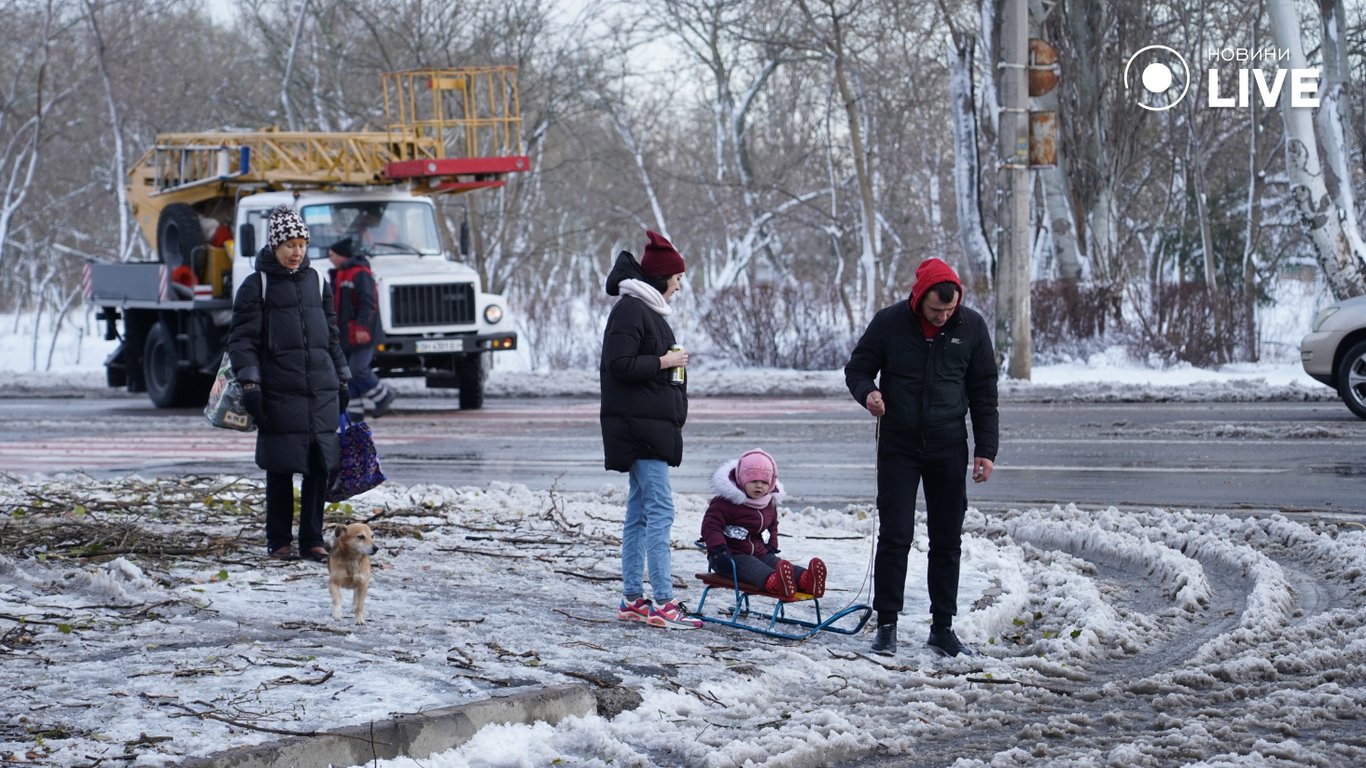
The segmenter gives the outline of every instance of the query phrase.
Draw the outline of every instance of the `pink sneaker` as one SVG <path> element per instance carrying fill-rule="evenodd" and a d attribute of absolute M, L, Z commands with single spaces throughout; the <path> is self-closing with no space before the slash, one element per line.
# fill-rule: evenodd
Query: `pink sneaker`
<path fill-rule="evenodd" d="M 647 621 L 650 625 L 663 628 L 688 630 L 700 628 L 703 623 L 700 619 L 692 618 L 688 616 L 682 603 L 671 601 L 657 609 L 651 608 Z"/>
<path fill-rule="evenodd" d="M 640 598 L 636 599 L 633 603 L 627 603 L 623 597 L 620 603 L 618 615 L 618 620 L 631 621 L 648 621 L 650 615 L 653 611 L 653 607 L 650 599 Z"/>

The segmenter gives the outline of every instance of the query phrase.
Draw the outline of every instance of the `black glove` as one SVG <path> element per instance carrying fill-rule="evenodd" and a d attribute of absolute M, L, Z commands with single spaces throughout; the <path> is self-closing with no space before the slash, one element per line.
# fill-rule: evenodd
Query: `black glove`
<path fill-rule="evenodd" d="M 339 410 L 342 414 L 346 412 L 350 402 L 349 387 L 348 382 L 342 382 L 339 389 Z"/>
<path fill-rule="evenodd" d="M 728 547 L 724 545 L 719 545 L 708 548 L 708 555 L 709 565 L 712 571 L 725 575 L 733 575 L 733 558 Z"/>
<path fill-rule="evenodd" d="M 243 382 L 242 401 L 243 407 L 258 425 L 263 421 L 263 394 L 262 390 L 257 382 Z"/>

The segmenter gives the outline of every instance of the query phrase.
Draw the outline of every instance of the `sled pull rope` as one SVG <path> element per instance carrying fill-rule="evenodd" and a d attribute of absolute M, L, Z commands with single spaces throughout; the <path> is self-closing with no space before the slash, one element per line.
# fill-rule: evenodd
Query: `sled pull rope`
<path fill-rule="evenodd" d="M 869 539 L 869 555 L 862 583 L 857 597 L 863 594 L 864 590 L 868 590 L 870 601 L 871 599 L 871 583 L 875 562 L 876 545 L 878 530 L 879 511 L 877 501 L 877 481 L 880 471 L 880 431 L 882 417 L 878 415 L 875 419 L 874 440 L 875 458 L 874 462 L 875 470 L 874 476 L 875 480 L 874 499 L 872 506 L 872 529 Z"/>
<path fill-rule="evenodd" d="M 875 490 L 874 502 L 872 506 L 872 529 L 869 539 L 869 554 L 866 567 L 858 590 L 845 605 L 841 610 L 846 609 L 856 604 L 863 594 L 868 591 L 871 599 L 871 579 L 874 568 L 878 525 L 878 513 Z M 877 448 L 880 442 L 880 435 L 881 417 L 875 417 L 874 439 L 875 455 L 875 484 L 878 470 Z"/>

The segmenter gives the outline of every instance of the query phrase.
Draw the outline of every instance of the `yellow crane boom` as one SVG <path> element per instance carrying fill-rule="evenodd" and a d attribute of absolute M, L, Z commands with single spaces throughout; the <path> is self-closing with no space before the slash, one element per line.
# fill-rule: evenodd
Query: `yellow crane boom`
<path fill-rule="evenodd" d="M 144 233 L 154 243 L 160 210 L 175 202 L 199 206 L 221 198 L 231 198 L 244 186 L 261 190 L 304 189 L 402 184 L 419 194 L 447 194 L 503 185 L 506 174 L 528 170 L 528 158 L 522 154 L 519 98 L 513 66 L 428 70 L 411 70 L 382 74 L 387 130 L 348 132 L 220 131 L 161 134 L 129 172 L 129 201 Z"/>

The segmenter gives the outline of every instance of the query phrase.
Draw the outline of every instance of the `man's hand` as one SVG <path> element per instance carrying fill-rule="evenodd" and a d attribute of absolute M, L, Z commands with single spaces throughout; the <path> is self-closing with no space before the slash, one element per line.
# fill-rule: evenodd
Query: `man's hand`
<path fill-rule="evenodd" d="M 979 483 L 986 482 L 991 475 L 994 467 L 993 461 L 982 457 L 974 457 L 973 462 L 973 479 L 975 483 Z"/>
<path fill-rule="evenodd" d="M 356 321 L 350 321 L 348 331 L 348 344 L 352 346 L 367 346 L 370 344 L 372 337 L 368 329 Z"/>
<path fill-rule="evenodd" d="M 882 417 L 886 412 L 886 407 L 881 394 L 879 390 L 875 390 L 867 396 L 865 404 L 868 411 L 875 417 Z"/>

